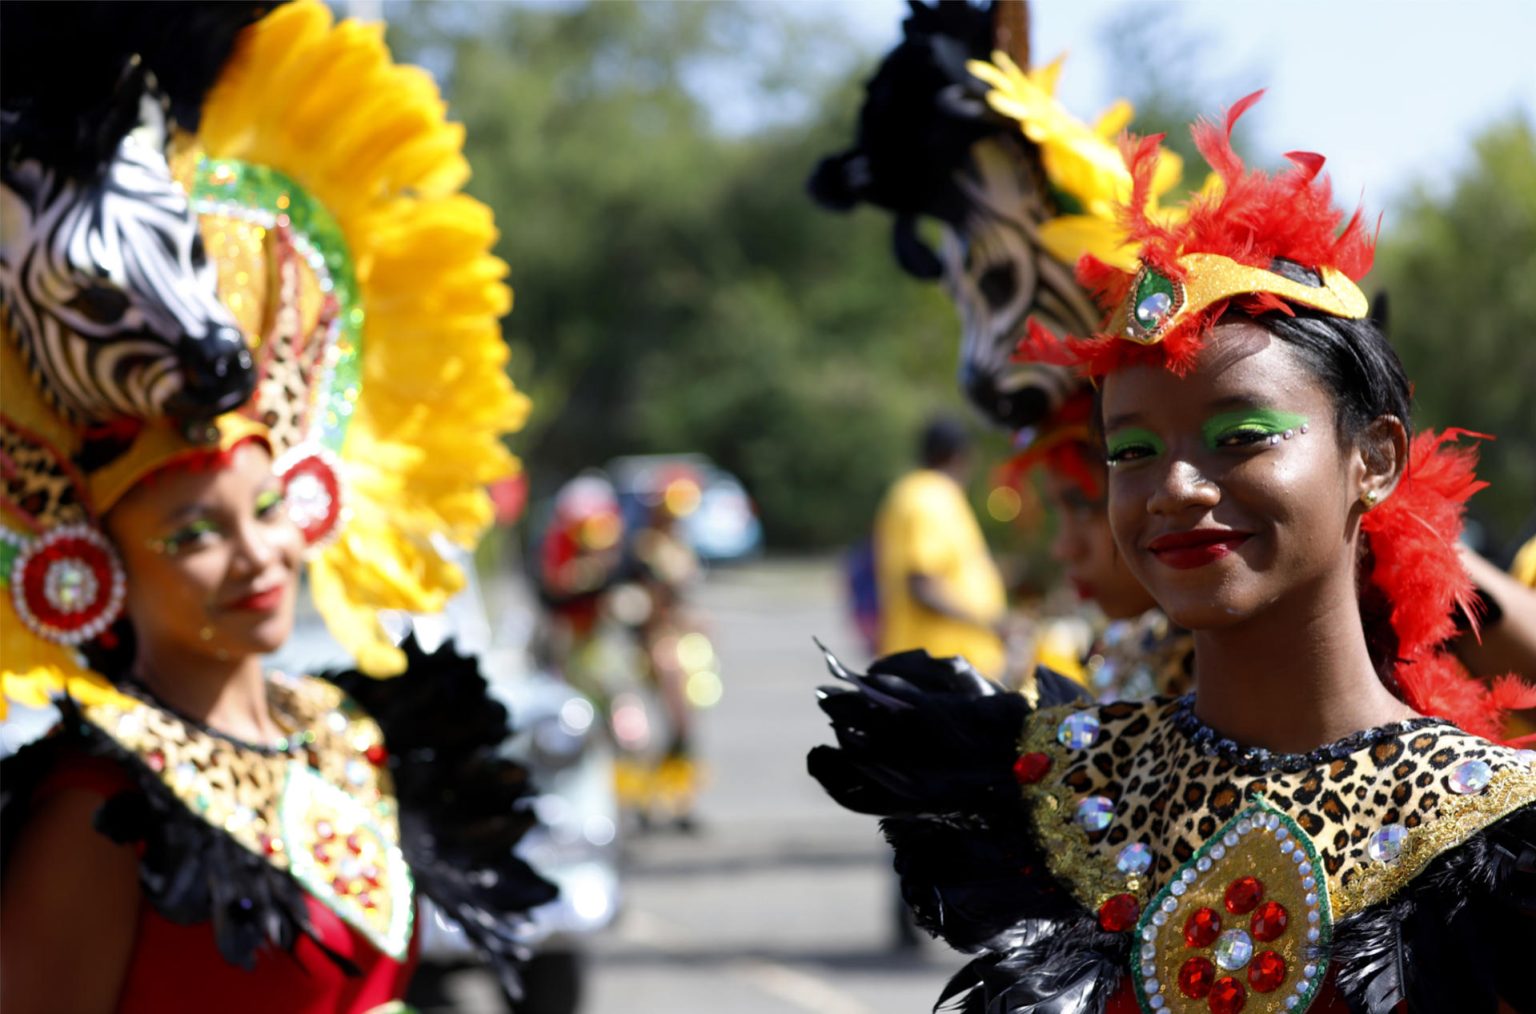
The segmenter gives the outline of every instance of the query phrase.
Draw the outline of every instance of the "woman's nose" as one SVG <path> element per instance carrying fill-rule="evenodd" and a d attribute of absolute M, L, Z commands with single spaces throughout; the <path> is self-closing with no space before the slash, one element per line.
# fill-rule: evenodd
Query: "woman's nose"
<path fill-rule="evenodd" d="M 1194 463 L 1181 459 L 1173 459 L 1168 464 L 1147 502 L 1147 513 L 1152 514 L 1175 514 L 1193 507 L 1209 508 L 1220 501 L 1220 492 L 1216 484 L 1204 477 Z"/>
<path fill-rule="evenodd" d="M 264 525 L 257 520 L 251 519 L 241 525 L 235 540 L 236 558 L 252 570 L 261 570 L 270 564 L 281 552 L 277 544 L 277 536 L 268 525 Z"/>

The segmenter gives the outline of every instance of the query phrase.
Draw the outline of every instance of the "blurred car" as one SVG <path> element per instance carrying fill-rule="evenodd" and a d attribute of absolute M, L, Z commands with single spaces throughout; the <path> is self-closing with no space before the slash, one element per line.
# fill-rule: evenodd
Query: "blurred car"
<path fill-rule="evenodd" d="M 708 562 L 728 562 L 753 557 L 762 551 L 763 533 L 756 507 L 739 480 L 700 453 L 626 456 L 610 460 L 605 467 L 618 493 L 627 529 L 632 532 L 645 523 L 664 476 L 691 473 L 698 483 L 697 501 L 680 517 L 681 530 L 698 556 Z"/>

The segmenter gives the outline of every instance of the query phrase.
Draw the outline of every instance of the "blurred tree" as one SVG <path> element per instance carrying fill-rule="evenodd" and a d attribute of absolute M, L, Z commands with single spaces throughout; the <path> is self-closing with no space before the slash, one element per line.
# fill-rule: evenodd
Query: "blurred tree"
<path fill-rule="evenodd" d="M 741 477 L 759 503 L 772 546 L 826 546 L 863 532 L 884 485 L 907 464 L 919 419 L 935 404 L 958 407 L 954 313 L 937 289 L 906 279 L 890 257 L 888 220 L 876 213 L 832 216 L 812 206 L 802 185 L 816 158 L 847 141 L 859 102 L 855 82 L 829 79 L 818 40 L 847 49 L 847 40 L 756 5 L 698 3 L 531 6 L 431 3 L 390 10 L 393 46 L 438 73 L 454 117 L 466 125 L 472 192 L 495 207 L 503 234 L 497 251 L 511 264 L 518 305 L 505 324 L 517 382 L 535 398 L 535 415 L 519 441 L 538 496 L 581 469 L 620 453 L 702 451 Z M 769 109 L 766 121 L 729 117 L 736 106 Z M 712 102 L 721 88 L 748 92 L 739 102 Z M 753 60 L 748 75 L 734 61 Z"/>
<path fill-rule="evenodd" d="M 1417 423 L 1422 426 L 1460 426 L 1496 435 L 1496 441 L 1482 445 L 1480 475 L 1493 485 L 1472 500 L 1472 514 L 1489 529 L 1491 554 L 1503 560 L 1519 536 L 1529 535 L 1536 520 L 1536 415 L 1531 402 L 1536 374 L 1536 220 L 1536 130 L 1527 118 L 1517 115 L 1489 128 L 1478 138 L 1466 166 L 1450 180 L 1438 179 L 1417 189 L 1387 221 L 1391 230 L 1384 234 L 1368 287 L 1384 288 L 1390 299 L 1389 333 L 1411 377 L 1416 378 Z"/>

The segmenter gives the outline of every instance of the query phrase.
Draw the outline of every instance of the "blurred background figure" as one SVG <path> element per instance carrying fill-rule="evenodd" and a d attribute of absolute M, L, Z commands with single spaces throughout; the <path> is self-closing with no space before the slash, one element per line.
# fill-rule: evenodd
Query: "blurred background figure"
<path fill-rule="evenodd" d="M 972 465 L 971 440 L 962 422 L 941 415 L 929 421 L 922 431 L 917 457 L 920 467 L 899 479 L 884 499 L 875 523 L 874 557 L 880 608 L 880 654 L 922 649 L 937 657 L 962 656 L 981 672 L 997 680 L 1005 677 L 1006 599 L 1004 585 L 964 490 Z"/>
<path fill-rule="evenodd" d="M 582 691 L 595 699 L 606 696 L 596 669 L 596 639 L 606 594 L 620 577 L 624 562 L 624 522 L 616 492 L 606 477 L 596 472 L 581 475 L 567 482 L 556 495 L 552 514 L 537 551 L 539 601 L 544 611 L 544 622 L 538 641 L 542 663 Z"/>

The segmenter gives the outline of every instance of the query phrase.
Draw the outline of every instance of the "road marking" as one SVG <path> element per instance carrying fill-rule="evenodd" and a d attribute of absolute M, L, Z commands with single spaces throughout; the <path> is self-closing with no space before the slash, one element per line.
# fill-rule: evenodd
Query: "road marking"
<path fill-rule="evenodd" d="M 749 982 L 765 992 L 813 1014 L 875 1014 L 874 1009 L 822 979 L 777 962 L 763 959 L 738 959 L 723 963 L 726 972 Z M 641 910 L 626 908 L 616 927 L 617 935 L 629 942 L 652 949 L 696 950 L 699 940 L 683 927 Z"/>

